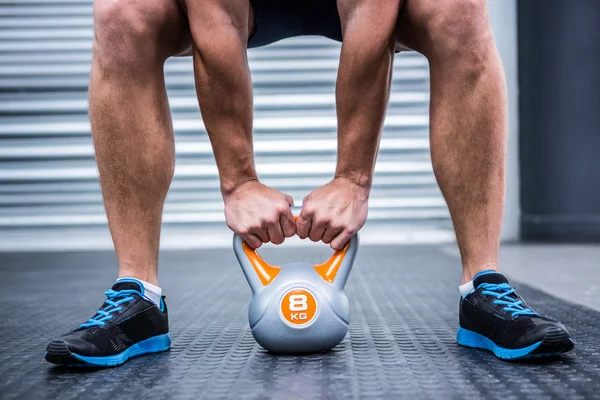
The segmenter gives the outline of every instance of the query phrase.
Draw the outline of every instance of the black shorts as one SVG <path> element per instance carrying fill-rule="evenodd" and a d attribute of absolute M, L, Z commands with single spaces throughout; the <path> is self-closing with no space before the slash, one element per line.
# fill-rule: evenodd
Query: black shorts
<path fill-rule="evenodd" d="M 324 36 L 337 41 L 342 41 L 341 23 L 337 9 L 336 0 L 250 0 L 255 12 L 255 31 L 248 43 L 249 48 L 264 46 L 285 38 L 304 35 L 315 35 Z"/>

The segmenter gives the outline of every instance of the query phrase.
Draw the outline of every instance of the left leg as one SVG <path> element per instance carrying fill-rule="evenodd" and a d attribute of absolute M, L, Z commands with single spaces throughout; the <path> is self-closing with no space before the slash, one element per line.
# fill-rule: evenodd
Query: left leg
<path fill-rule="evenodd" d="M 396 30 L 399 46 L 416 50 L 425 55 L 430 63 L 431 85 L 431 150 L 434 172 L 449 208 L 454 225 L 463 263 L 463 269 L 457 340 L 460 345 L 491 350 L 498 358 L 509 359 L 551 356 L 573 349 L 573 342 L 564 326 L 533 311 L 511 287 L 507 279 L 498 272 L 498 253 L 504 202 L 507 123 L 507 100 L 503 69 L 493 38 L 485 0 L 407 0 Z"/>
<path fill-rule="evenodd" d="M 462 283 L 468 282 L 481 270 L 498 270 L 498 254 L 504 203 L 507 126 L 507 99 L 503 68 L 494 42 L 485 0 L 407 0 L 401 13 L 396 33 L 398 49 L 409 48 L 424 54 L 430 62 L 431 86 L 430 134 L 432 162 L 436 178 L 450 210 L 463 263 Z"/>

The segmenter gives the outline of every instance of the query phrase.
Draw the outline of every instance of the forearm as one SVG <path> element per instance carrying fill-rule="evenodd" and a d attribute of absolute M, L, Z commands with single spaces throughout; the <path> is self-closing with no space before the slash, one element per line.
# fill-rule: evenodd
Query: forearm
<path fill-rule="evenodd" d="M 344 38 L 340 60 L 336 90 L 336 100 L 338 123 L 338 161 L 335 176 L 349 179 L 361 186 L 370 188 L 372 182 L 373 172 L 388 101 L 394 55 L 392 33 L 396 16 L 367 9 L 370 5 L 353 14 L 357 17 L 349 17 L 344 27 Z"/>
<path fill-rule="evenodd" d="M 194 53 L 193 55 L 197 94 L 202 115 L 211 143 L 219 172 L 222 192 L 225 196 L 244 183 L 257 178 L 254 162 L 252 139 L 252 87 L 246 52 L 246 43 L 244 37 L 232 26 L 226 26 L 206 30 L 200 38 L 195 40 Z"/>

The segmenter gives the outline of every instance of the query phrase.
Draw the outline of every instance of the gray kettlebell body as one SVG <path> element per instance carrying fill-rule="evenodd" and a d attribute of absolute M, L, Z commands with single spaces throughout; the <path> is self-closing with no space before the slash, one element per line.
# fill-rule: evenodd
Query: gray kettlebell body
<path fill-rule="evenodd" d="M 268 264 L 237 235 L 234 235 L 234 250 L 253 293 L 248 312 L 251 331 L 256 341 L 263 347 L 272 352 L 285 354 L 321 352 L 331 349 L 343 340 L 348 330 L 349 318 L 349 309 L 348 298 L 343 291 L 355 257 L 359 242 L 358 235 L 354 236 L 342 251 L 338 251 L 325 263 L 316 266 L 308 263 L 298 262 L 286 264 L 280 267 L 273 267 Z"/>

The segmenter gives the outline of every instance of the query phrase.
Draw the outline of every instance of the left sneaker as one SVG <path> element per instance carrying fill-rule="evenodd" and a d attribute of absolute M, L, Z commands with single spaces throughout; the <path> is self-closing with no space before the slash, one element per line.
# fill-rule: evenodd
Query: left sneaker
<path fill-rule="evenodd" d="M 573 349 L 574 343 L 567 329 L 559 322 L 542 316 L 531 309 L 509 284 L 508 280 L 500 273 L 495 271 L 483 271 L 476 275 L 473 281 L 473 286 L 475 290 L 461 299 L 459 311 L 459 325 L 457 339 L 459 345 L 488 350 L 494 353 L 498 358 L 509 360 L 555 356 Z"/>
<path fill-rule="evenodd" d="M 168 313 L 163 296 L 160 300 L 160 305 L 156 305 L 144 296 L 144 286 L 140 281 L 131 278 L 118 280 L 109 291 L 105 291 L 106 299 L 94 316 L 76 329 L 50 342 L 45 355 L 47 361 L 55 364 L 71 366 L 104 367 L 110 367 L 122 364 L 131 358 L 145 354 L 165 351 L 169 349 L 171 342 L 169 334 Z"/>

